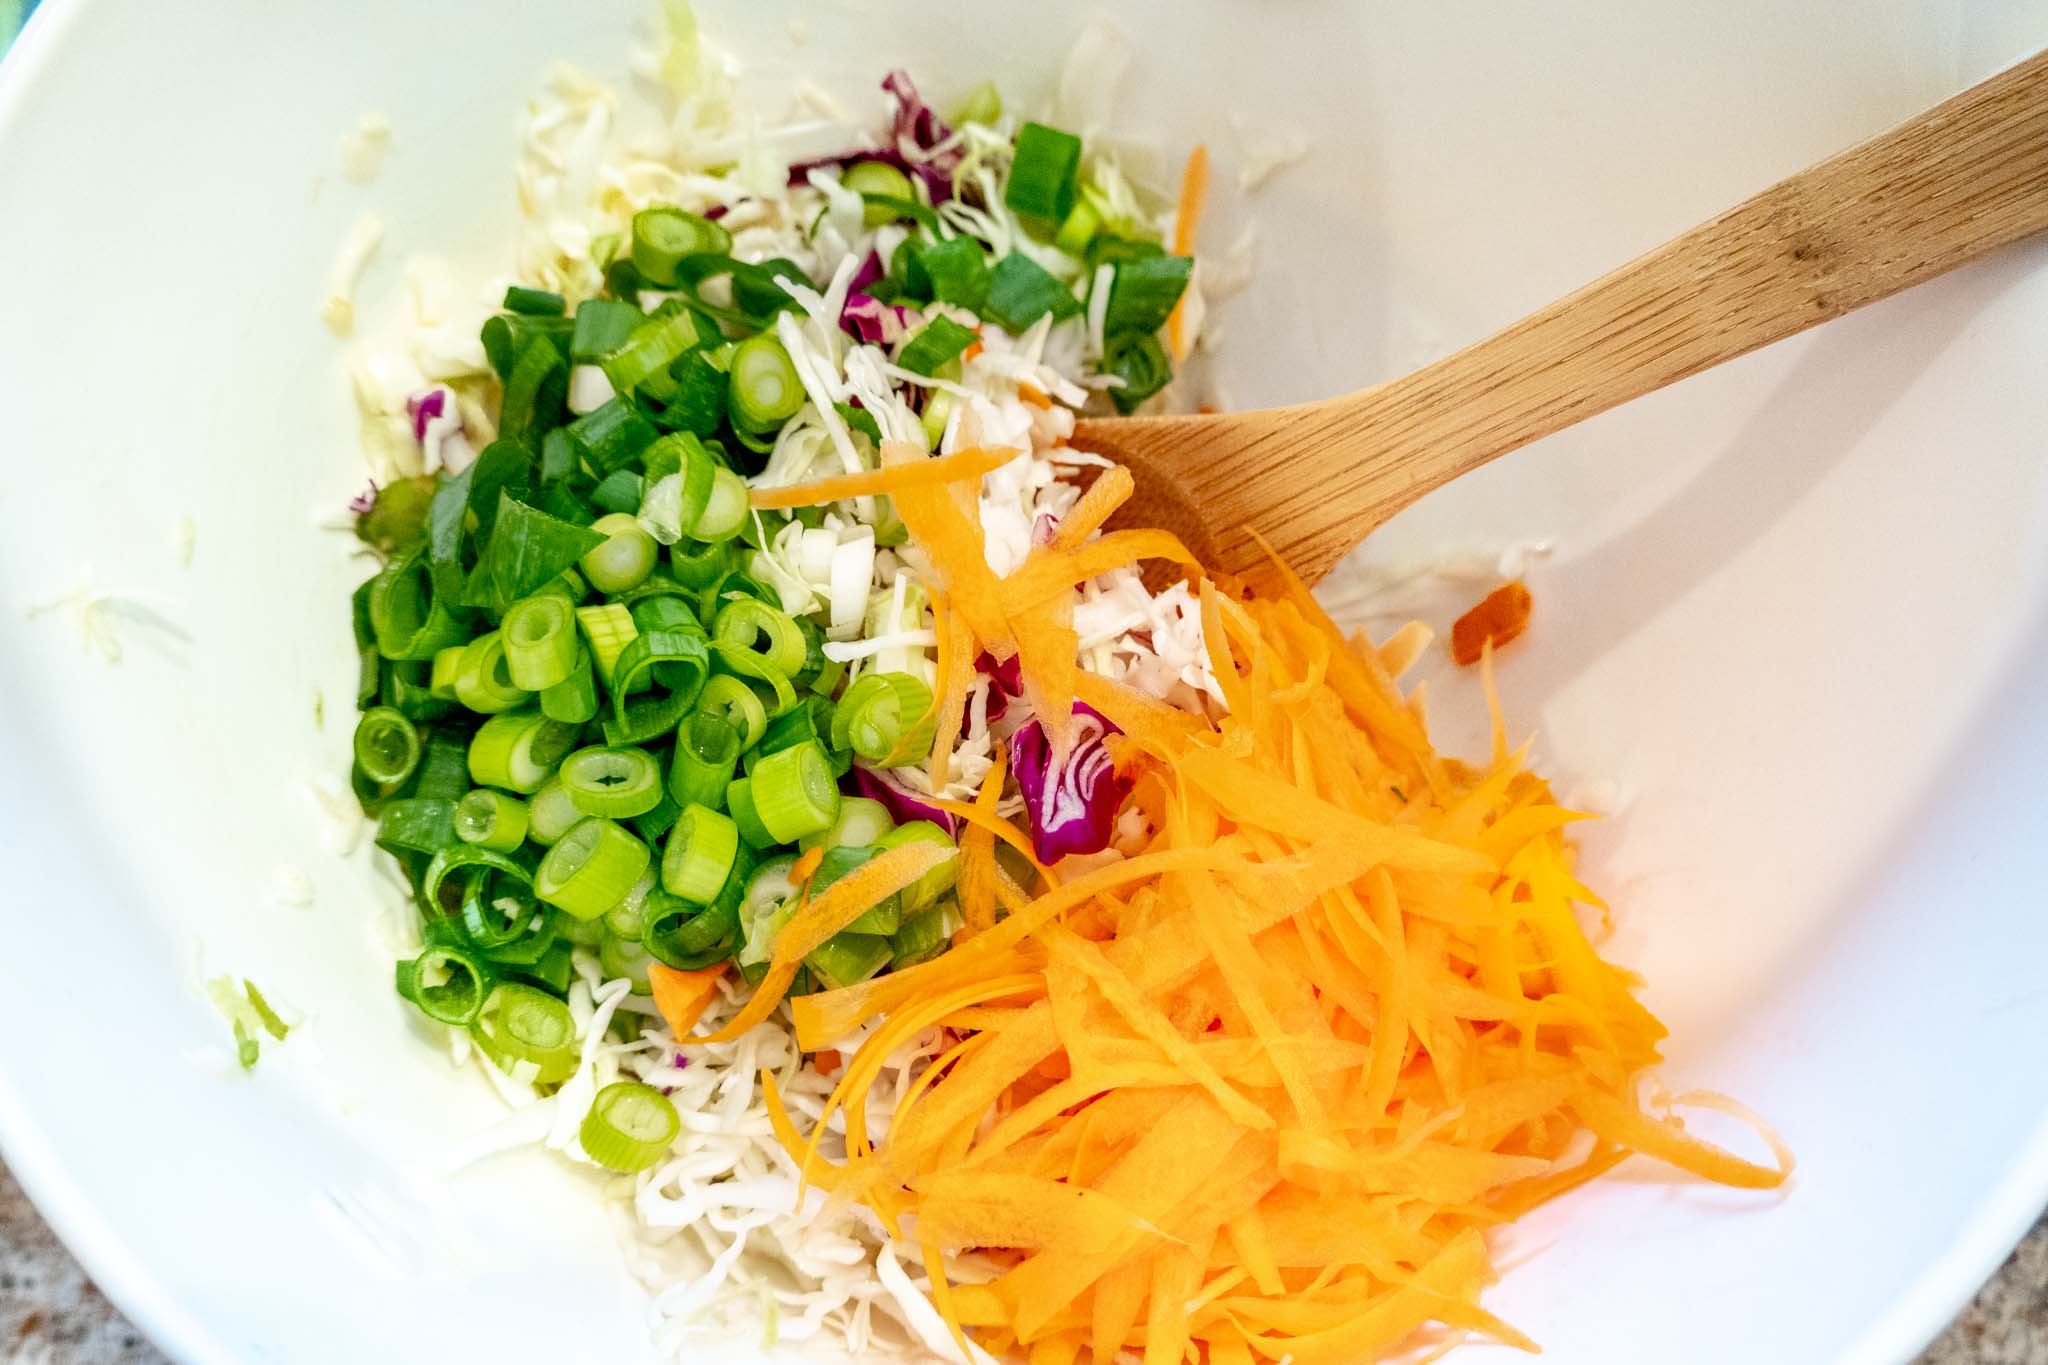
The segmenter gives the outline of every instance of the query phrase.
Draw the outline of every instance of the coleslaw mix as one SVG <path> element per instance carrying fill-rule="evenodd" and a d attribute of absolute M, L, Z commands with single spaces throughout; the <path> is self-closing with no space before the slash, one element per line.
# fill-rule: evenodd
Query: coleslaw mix
<path fill-rule="evenodd" d="M 1053 535 L 1100 459 L 1068 445 L 1077 412 L 1164 405 L 1200 333 L 1206 305 L 1187 207 L 1142 192 L 1107 148 L 1008 111 L 990 85 L 943 118 L 901 71 L 884 78 L 875 122 L 849 117 L 814 92 L 796 118 L 765 128 L 734 102 L 732 64 L 700 41 L 688 7 L 670 0 L 659 42 L 635 60 L 661 112 L 636 123 L 617 93 L 564 65 L 530 107 L 518 162 L 519 243 L 495 312 L 466 312 L 430 261 L 407 266 L 414 329 L 402 345 L 359 349 L 351 369 L 372 485 L 352 507 L 359 536 L 386 560 L 356 602 L 365 667 L 355 789 L 415 886 L 419 938 L 397 970 L 400 993 L 446 1030 L 453 1057 L 481 1066 L 513 1111 L 463 1157 L 538 1141 L 581 1163 L 606 1155 L 627 1262 L 652 1292 L 661 1346 L 680 1355 L 700 1335 L 922 1350 L 958 1359 L 922 1266 L 901 1264 L 872 1213 L 800 1185 L 762 1101 L 761 1072 L 806 1125 L 823 1120 L 833 1081 L 799 1051 L 781 1014 L 730 1042 L 683 1048 L 658 996 L 664 972 L 704 974 L 697 1007 L 709 1026 L 737 1014 L 789 909 L 800 859 L 845 873 L 905 831 L 949 841 L 957 822 L 932 800 L 972 800 L 998 763 L 1010 774 L 996 809 L 1026 818 L 1039 860 L 1114 855 L 1122 791 L 1103 741 L 1116 727 L 1081 705 L 1068 743 L 1052 744 L 1012 671 L 982 659 L 944 767 L 925 764 L 917 713 L 938 684 L 927 568 L 884 495 L 786 511 L 747 506 L 772 490 L 880 468 L 883 446 L 901 442 L 941 456 L 1001 450 L 974 497 L 990 570 L 1008 576 Z M 1081 667 L 1188 711 L 1221 711 L 1196 599 L 1183 583 L 1155 593 L 1127 566 L 1084 582 L 1072 610 Z M 956 924 L 940 877 L 877 933 L 840 935 L 806 962 L 807 984 L 832 985 L 940 952 Z M 1123 52 L 1103 29 L 1077 46 L 1064 113 L 1090 130 Z M 897 1053 L 864 1100 L 871 1134 L 948 1040 L 932 1028 Z M 321 314 L 339 334 L 353 328 L 355 283 L 383 234 L 366 218 L 345 246 Z M 366 119 L 350 154 L 371 173 L 391 130 Z M 822 762 L 828 790 L 784 774 L 799 751 Z M 949 1257 L 949 1277 L 975 1281 L 973 1257 Z"/>

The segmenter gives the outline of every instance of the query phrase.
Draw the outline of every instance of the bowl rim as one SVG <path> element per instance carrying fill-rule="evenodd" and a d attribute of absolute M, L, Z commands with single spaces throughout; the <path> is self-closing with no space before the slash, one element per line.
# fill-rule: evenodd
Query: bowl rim
<path fill-rule="evenodd" d="M 4 1069 L 0 1069 L 0 1157 L 58 1239 L 115 1307 L 167 1356 L 202 1365 L 233 1365 L 239 1357 L 216 1330 L 172 1294 L 158 1271 L 128 1246 L 105 1207 L 90 1196 L 57 1152 Z M 1984 1287 L 2048 1207 L 2048 1117 L 2018 1150 L 2004 1178 L 1966 1221 L 1945 1250 L 1925 1264 L 1908 1290 L 1843 1351 L 1841 1365 L 1905 1365 L 1945 1330 Z M 11 46 L 0 52 L 0 143 L 26 120 L 38 79 L 59 53 L 79 16 L 97 0 L 52 0 L 33 6 Z"/>

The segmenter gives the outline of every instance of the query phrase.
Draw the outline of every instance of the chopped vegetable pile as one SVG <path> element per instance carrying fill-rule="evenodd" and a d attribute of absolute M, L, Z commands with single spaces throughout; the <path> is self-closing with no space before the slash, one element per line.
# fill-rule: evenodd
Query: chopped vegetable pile
<path fill-rule="evenodd" d="M 395 965 L 397 994 L 488 1072 L 518 1110 L 482 1149 L 533 1140 L 622 1175 L 629 1263 L 654 1292 L 661 1344 L 677 1355 L 734 1330 L 962 1358 L 1366 1361 L 1430 1321 L 1527 1344 L 1477 1305 L 1490 1272 L 1482 1232 L 1642 1151 L 1734 1185 L 1782 1180 L 1643 1112 L 1634 1092 L 1663 1031 L 1581 933 L 1567 812 L 1504 744 L 1478 769 L 1439 756 L 1395 679 L 1419 645 L 1347 643 L 1303 590 L 1261 599 L 1206 574 L 1170 534 L 1104 528 L 1134 490 L 1129 473 L 1069 444 L 1076 414 L 1161 407 L 1205 323 L 1195 243 L 1210 167 L 1197 147 L 1173 200 L 1142 195 L 1108 153 L 977 88 L 944 120 L 900 71 L 886 78 L 887 124 L 870 137 L 831 119 L 745 133 L 684 3 L 669 0 L 664 48 L 647 63 L 670 93 L 658 134 L 614 139 L 610 92 L 564 70 L 532 112 L 520 185 L 528 235 L 472 340 L 416 277 L 412 353 L 359 360 L 355 379 L 376 483 L 350 510 L 381 566 L 352 602 L 361 666 L 352 785 L 413 892 L 418 942 Z M 221 990 L 247 1061 L 268 1008 Z M 1521 613 L 1458 643 L 1483 653 L 1521 630 Z M 1182 575 L 1155 592 L 1145 562 Z"/>

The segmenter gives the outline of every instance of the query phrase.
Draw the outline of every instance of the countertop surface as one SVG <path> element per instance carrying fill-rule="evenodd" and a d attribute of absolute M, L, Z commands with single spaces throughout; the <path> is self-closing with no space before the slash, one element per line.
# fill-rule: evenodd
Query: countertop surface
<path fill-rule="evenodd" d="M 122 1317 L 89 1280 L 42 1221 L 17 1184 L 0 1167 L 0 1362 L 43 1365 L 164 1365 L 165 1357 Z M 1975 1301 L 1915 1365 L 2048 1365 L 2048 1218 L 2043 1219 Z"/>

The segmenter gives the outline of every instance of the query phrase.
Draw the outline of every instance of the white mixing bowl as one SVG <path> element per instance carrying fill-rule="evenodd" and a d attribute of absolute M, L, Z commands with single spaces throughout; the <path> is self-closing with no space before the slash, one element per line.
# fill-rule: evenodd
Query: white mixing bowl
<path fill-rule="evenodd" d="M 332 255 L 360 213 L 381 212 L 390 235 L 364 286 L 368 331 L 410 251 L 503 266 L 517 113 L 555 57 L 621 76 L 635 3 L 512 5 L 490 0 L 50 0 L 0 70 L 0 824 L 12 978 L 0 997 L 0 1134 L 9 1163 L 112 1297 L 173 1354 L 193 1361 L 636 1360 L 647 1351 L 640 1310 L 586 1179 L 545 1159 L 507 1158 L 443 1187 L 434 1164 L 498 1110 L 474 1076 L 455 1077 L 407 1023 L 371 925 L 392 895 L 365 858 L 333 858 L 303 784 L 344 772 L 353 664 L 343 598 L 364 567 L 318 528 L 362 483 L 339 346 L 315 317 Z M 1673 1032 L 1669 1081 L 1736 1093 L 1778 1122 L 1802 1164 L 1782 1199 L 1727 1193 L 1634 1164 L 1518 1229 L 1492 1306 L 1570 1363 L 1902 1361 L 1991 1270 L 2048 1194 L 2048 903 L 2048 706 L 2048 243 L 2034 243 L 1542 443 L 1435 496 L 1375 539 L 1382 565 L 1543 540 L 1534 630 L 1502 663 L 1509 712 L 1560 779 L 1611 779 L 1622 813 L 1591 836 L 1593 879 L 1618 906 L 1613 955 L 1642 971 Z M 1791 0 L 1235 4 L 1148 0 L 1115 11 L 1141 52 L 1118 122 L 1173 149 L 1207 139 L 1230 192 L 1244 124 L 1306 133 L 1314 151 L 1250 199 L 1226 192 L 1207 241 L 1222 248 L 1256 217 L 1260 276 L 1226 312 L 1223 372 L 1236 404 L 1299 400 L 1385 377 L 1487 332 L 1736 200 L 2048 42 L 2039 5 Z M 702 0 L 703 26 L 770 91 L 807 77 L 857 102 L 897 63 L 947 97 L 992 74 L 1014 100 L 1043 94 L 1087 7 L 1062 0 L 952 8 L 879 0 L 808 6 L 800 44 L 787 5 Z M 220 970 L 250 975 L 309 1022 L 244 1077 L 197 982 Z M 396 130 L 386 173 L 365 188 L 340 177 L 338 139 L 373 109 Z M 87 588 L 106 595 L 120 661 L 82 647 L 71 611 L 25 612 Z M 1469 680 L 1447 679 L 1435 703 L 1453 737 L 1473 711 Z M 309 877 L 312 905 L 279 904 L 280 868 Z M 189 568 L 175 547 L 183 517 L 197 530 Z"/>

